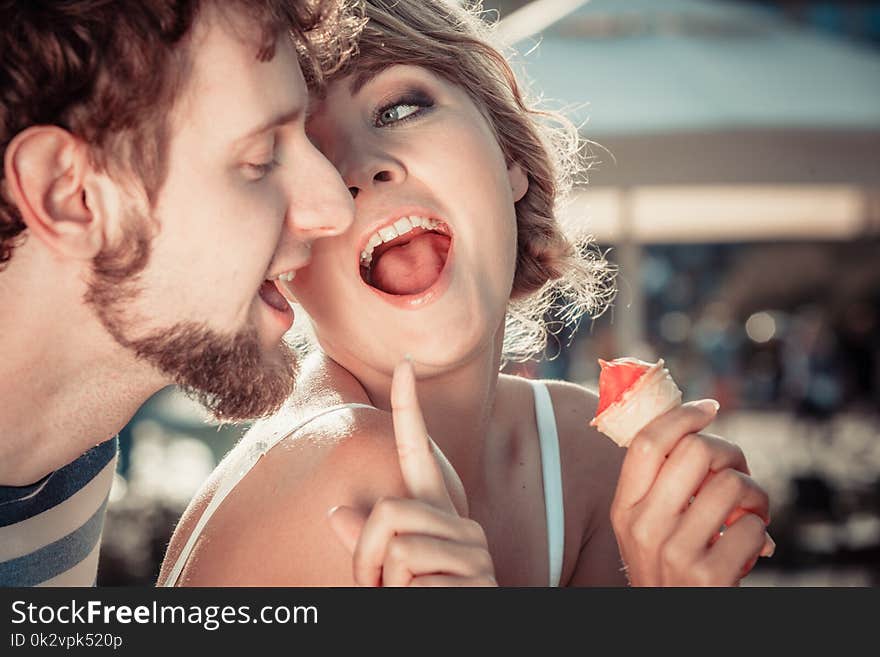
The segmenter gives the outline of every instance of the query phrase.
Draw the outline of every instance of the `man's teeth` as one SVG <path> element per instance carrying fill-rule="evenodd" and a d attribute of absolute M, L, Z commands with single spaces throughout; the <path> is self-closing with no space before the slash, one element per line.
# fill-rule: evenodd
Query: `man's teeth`
<path fill-rule="evenodd" d="M 372 255 L 375 248 L 381 244 L 391 241 L 411 231 L 415 228 L 422 228 L 426 230 L 436 230 L 442 225 L 441 222 L 432 219 L 416 216 L 410 216 L 408 217 L 402 217 L 392 224 L 382 228 L 371 236 L 365 248 L 361 253 L 360 258 L 360 264 L 364 267 L 369 267 L 372 261 Z"/>

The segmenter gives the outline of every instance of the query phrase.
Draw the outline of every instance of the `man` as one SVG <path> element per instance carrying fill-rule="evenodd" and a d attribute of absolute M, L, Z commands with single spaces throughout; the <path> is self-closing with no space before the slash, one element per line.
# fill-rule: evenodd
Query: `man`
<path fill-rule="evenodd" d="M 352 199 L 334 168 L 314 148 L 303 133 L 308 89 L 297 56 L 308 36 L 332 32 L 300 6 L 279 0 L 241 2 L 150 0 L 73 0 L 61 4 L 0 0 L 0 136 L 4 165 L 0 179 L 0 555 L 0 585 L 93 585 L 105 508 L 116 458 L 116 434 L 145 400 L 161 388 L 175 382 L 201 399 L 220 419 L 254 417 L 272 412 L 291 391 L 292 362 L 281 340 L 293 315 L 278 288 L 308 261 L 312 241 L 346 230 L 353 217 Z"/>

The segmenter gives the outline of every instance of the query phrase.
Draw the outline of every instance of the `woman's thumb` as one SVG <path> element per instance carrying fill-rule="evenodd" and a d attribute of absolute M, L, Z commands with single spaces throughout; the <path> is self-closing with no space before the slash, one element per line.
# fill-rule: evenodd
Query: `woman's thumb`
<path fill-rule="evenodd" d="M 328 513 L 329 522 L 332 528 L 341 542 L 349 552 L 353 554 L 367 517 L 355 509 L 345 506 L 335 506 Z"/>

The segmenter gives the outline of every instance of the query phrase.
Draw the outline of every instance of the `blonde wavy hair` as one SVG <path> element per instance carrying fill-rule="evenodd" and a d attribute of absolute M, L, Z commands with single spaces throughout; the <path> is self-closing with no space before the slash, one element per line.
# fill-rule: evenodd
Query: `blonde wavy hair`
<path fill-rule="evenodd" d="M 561 114 L 538 107 L 517 80 L 506 57 L 493 42 L 491 23 L 485 20 L 480 1 L 460 4 L 447 0 L 362 0 L 360 7 L 368 21 L 359 36 L 356 53 L 333 76 L 376 72 L 397 63 L 424 67 L 465 91 L 485 116 L 509 164 L 515 162 L 528 174 L 529 190 L 516 205 L 518 249 L 513 289 L 507 315 L 502 362 L 529 360 L 544 349 L 549 336 L 578 321 L 585 313 L 597 318 L 607 309 L 614 295 L 614 269 L 583 229 L 562 226 L 556 212 L 579 176 L 585 174 L 584 144 L 575 126 Z M 548 323 L 551 312 L 556 319 Z"/>

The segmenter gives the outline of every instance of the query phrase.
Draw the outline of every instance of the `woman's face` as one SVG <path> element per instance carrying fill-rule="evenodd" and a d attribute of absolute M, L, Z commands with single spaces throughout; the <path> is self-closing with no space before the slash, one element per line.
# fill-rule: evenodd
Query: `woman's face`
<path fill-rule="evenodd" d="M 322 348 L 342 365 L 357 371 L 358 364 L 387 373 L 402 356 L 409 353 L 417 362 L 434 370 L 460 364 L 494 342 L 503 324 L 514 275 L 516 248 L 516 221 L 514 205 L 527 191 L 527 177 L 516 164 L 509 168 L 487 121 L 463 90 L 421 67 L 394 65 L 357 85 L 357 74 L 332 82 L 325 99 L 315 106 L 307 127 L 311 140 L 337 168 L 355 198 L 356 214 L 353 227 L 344 234 L 315 242 L 311 264 L 298 272 L 290 288 L 312 319 Z"/>

